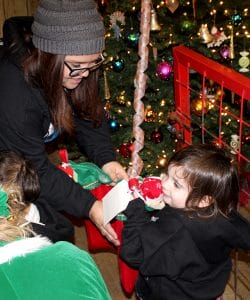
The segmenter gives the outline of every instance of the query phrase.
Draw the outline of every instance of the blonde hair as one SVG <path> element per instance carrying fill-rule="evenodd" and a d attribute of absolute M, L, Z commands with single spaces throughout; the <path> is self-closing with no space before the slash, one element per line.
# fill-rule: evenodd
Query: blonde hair
<path fill-rule="evenodd" d="M 35 201 L 40 192 L 40 188 L 38 176 L 35 170 L 29 161 L 12 151 L 0 151 L 0 182 L 1 188 L 8 194 L 8 200 L 7 204 L 11 215 L 7 217 L 0 216 L 0 241 L 10 242 L 19 238 L 26 237 L 34 234 L 32 230 L 32 226 L 24 219 L 27 213 L 31 202 Z"/>

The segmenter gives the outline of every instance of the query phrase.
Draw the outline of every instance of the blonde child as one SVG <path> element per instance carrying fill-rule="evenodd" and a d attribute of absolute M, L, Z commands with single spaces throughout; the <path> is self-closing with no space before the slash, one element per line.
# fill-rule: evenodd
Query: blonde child
<path fill-rule="evenodd" d="M 96 265 L 90 255 L 86 252 L 77 248 L 73 244 L 62 241 L 53 244 L 48 238 L 35 234 L 37 224 L 30 221 L 33 218 L 39 221 L 39 211 L 33 203 L 39 195 L 40 188 L 37 174 L 30 162 L 13 152 L 9 151 L 0 151 L 0 268 L 0 299 L 14 299 L 25 300 L 30 299 L 43 300 L 62 299 L 69 300 L 90 299 L 110 300 L 111 298 L 101 275 Z M 42 228 L 43 225 L 46 229 L 46 225 L 40 224 Z"/>

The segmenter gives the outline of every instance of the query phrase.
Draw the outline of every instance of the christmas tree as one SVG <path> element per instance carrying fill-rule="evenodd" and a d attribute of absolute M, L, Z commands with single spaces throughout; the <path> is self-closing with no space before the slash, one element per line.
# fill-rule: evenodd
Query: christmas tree
<path fill-rule="evenodd" d="M 145 94 L 142 100 L 144 105 L 144 122 L 140 125 L 145 134 L 143 149 L 139 152 L 144 164 L 142 175 L 158 175 L 175 149 L 178 141 L 174 125 L 176 121 L 173 82 L 173 66 L 172 47 L 182 44 L 216 61 L 240 72 L 243 70 L 245 76 L 249 76 L 249 62 L 248 58 L 249 40 L 249 19 L 247 5 L 247 1 L 242 1 L 235 6 L 235 1 L 185 1 L 171 0 L 159 1 L 151 0 L 151 18 L 148 67 L 146 71 L 147 79 Z M 134 111 L 133 102 L 136 85 L 135 78 L 138 60 L 138 44 L 140 33 L 141 1 L 99 0 L 98 5 L 104 19 L 106 30 L 106 40 L 105 61 L 100 79 L 101 87 L 101 93 L 109 118 L 109 123 L 114 144 L 117 150 L 119 161 L 127 168 L 131 163 L 131 154 L 134 138 L 132 130 Z M 192 74 L 191 79 L 192 89 L 195 91 L 191 95 L 194 130 L 199 121 L 201 109 L 199 94 L 201 86 L 201 80 L 197 74 Z M 230 91 L 222 90 L 212 81 L 207 81 L 207 93 L 216 97 L 228 97 L 228 104 L 233 112 L 239 109 L 237 95 L 233 100 Z M 207 119 L 207 126 L 211 131 L 216 130 L 217 111 L 210 111 L 211 117 Z M 237 124 L 231 122 L 224 133 L 226 140 L 230 143 L 231 135 L 236 132 Z M 250 132 L 245 132 L 245 145 L 249 148 L 249 138 Z M 246 106 L 246 118 L 249 117 L 249 110 Z M 243 57 L 242 51 L 245 57 L 242 61 L 238 60 Z"/>
<path fill-rule="evenodd" d="M 144 105 L 144 120 L 140 127 L 144 133 L 144 141 L 142 149 L 139 154 L 144 164 L 141 176 L 159 175 L 175 149 L 180 138 L 175 129 L 175 125 L 178 119 L 175 113 L 173 78 L 173 61 L 172 50 L 175 46 L 184 45 L 207 57 L 239 72 L 249 78 L 249 26 L 248 1 L 241 1 L 237 4 L 231 0 L 224 1 L 213 0 L 199 1 L 167 0 L 163 1 L 152 0 L 150 14 L 150 34 L 148 47 L 149 53 L 146 73 L 147 77 L 145 93 L 142 100 Z M 106 48 L 104 53 L 105 61 L 100 71 L 100 92 L 106 111 L 114 145 L 117 151 L 118 159 L 127 170 L 131 164 L 131 155 L 135 138 L 133 134 L 134 96 L 137 83 L 135 79 L 139 57 L 138 50 L 138 44 L 140 36 L 141 8 L 142 2 L 137 0 L 98 0 L 97 4 L 102 15 L 106 30 Z M 190 74 L 191 83 L 191 92 L 190 96 L 192 115 L 193 142 L 201 142 L 199 127 L 202 109 L 201 97 L 202 79 L 197 73 Z M 240 108 L 240 97 L 221 87 L 209 79 L 206 83 L 206 92 L 209 99 L 218 99 L 223 97 L 225 103 L 230 107 L 230 111 L 237 115 Z M 205 105 L 204 111 L 209 114 L 205 121 L 205 125 L 212 133 L 218 131 L 218 109 L 212 108 L 210 100 Z M 230 144 L 233 135 L 238 129 L 238 124 L 225 115 L 223 131 L 225 141 Z M 80 154 L 74 142 L 64 139 L 64 144 L 58 147 L 63 147 L 66 141 L 70 159 L 83 161 L 87 159 Z M 250 129 L 246 127 L 242 138 L 244 154 L 250 159 Z M 249 121 L 250 109 L 248 103 L 244 109 L 244 118 Z"/>

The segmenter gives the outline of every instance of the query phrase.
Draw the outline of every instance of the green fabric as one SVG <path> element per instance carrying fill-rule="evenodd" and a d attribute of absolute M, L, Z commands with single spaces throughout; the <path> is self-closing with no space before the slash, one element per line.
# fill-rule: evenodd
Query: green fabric
<path fill-rule="evenodd" d="M 4 241 L 0 241 L 0 247 L 4 246 L 9 242 Z"/>
<path fill-rule="evenodd" d="M 13 300 L 81 300 L 112 300 L 101 275 L 95 263 L 90 255 L 84 251 L 67 242 L 58 242 L 58 243 L 47 246 L 38 251 L 28 254 L 23 257 L 17 257 L 9 262 L 0 265 L 0 299 Z"/>
<path fill-rule="evenodd" d="M 69 164 L 77 175 L 75 180 L 86 189 L 91 189 L 95 188 L 101 184 L 109 184 L 113 181 L 112 180 L 109 175 L 104 172 L 96 165 L 92 163 L 87 162 L 81 163 L 77 163 L 69 160 Z"/>
<path fill-rule="evenodd" d="M 7 217 L 11 214 L 10 213 L 9 209 L 7 205 L 8 197 L 7 193 L 1 188 L 0 189 L 0 216 L 3 217 Z"/>

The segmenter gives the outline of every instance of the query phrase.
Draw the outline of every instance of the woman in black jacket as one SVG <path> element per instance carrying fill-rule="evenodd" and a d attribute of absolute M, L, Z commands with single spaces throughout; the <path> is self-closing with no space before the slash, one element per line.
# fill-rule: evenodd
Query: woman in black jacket
<path fill-rule="evenodd" d="M 131 200 L 125 213 L 127 217 L 123 231 L 120 255 L 128 264 L 139 270 L 139 276 L 136 285 L 136 291 L 140 300 L 214 300 L 223 294 L 226 285 L 231 271 L 231 264 L 230 253 L 232 249 L 239 248 L 250 251 L 250 223 L 237 212 L 237 206 L 239 194 L 239 185 L 237 171 L 230 158 L 225 156 L 223 151 L 209 145 L 193 145 L 185 148 L 176 153 L 169 162 L 168 169 L 162 180 L 163 199 L 165 206 L 162 210 L 150 212 L 146 208 L 142 199 Z"/>
<path fill-rule="evenodd" d="M 90 192 L 85 190 L 50 162 L 46 153 L 45 142 L 50 141 L 63 132 L 75 136 L 80 149 L 95 163 L 105 171 L 115 181 L 120 178 L 128 178 L 122 166 L 116 161 L 115 152 L 112 145 L 108 125 L 105 117 L 104 110 L 98 95 L 98 69 L 103 61 L 102 52 L 104 48 L 104 26 L 93 0 L 83 0 L 79 1 L 67 0 L 61 1 L 41 0 L 37 9 L 32 26 L 32 41 L 25 35 L 24 44 L 29 46 L 17 51 L 18 46 L 14 41 L 8 45 L 9 51 L 0 64 L 0 149 L 9 149 L 21 153 L 28 159 L 32 161 L 38 172 L 41 186 L 41 191 L 38 202 L 46 202 L 59 212 L 63 211 L 77 217 L 90 217 L 105 236 L 114 243 L 118 244 L 117 236 L 110 225 L 103 226 L 103 215 L 102 204 L 94 198 Z"/>

